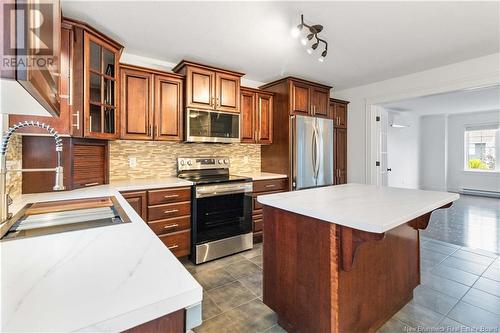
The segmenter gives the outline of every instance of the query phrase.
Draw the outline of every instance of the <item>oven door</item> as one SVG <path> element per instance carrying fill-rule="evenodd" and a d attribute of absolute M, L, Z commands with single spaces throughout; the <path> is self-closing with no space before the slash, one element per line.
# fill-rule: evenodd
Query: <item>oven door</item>
<path fill-rule="evenodd" d="M 246 183 L 196 186 L 195 193 L 196 198 L 193 206 L 194 238 L 194 245 L 202 244 L 231 237 L 249 233 L 252 231 L 251 211 L 252 211 L 252 182 L 244 182 Z"/>
<path fill-rule="evenodd" d="M 223 143 L 240 142 L 240 128 L 239 124 L 240 118 L 240 114 L 232 113 L 209 111 L 188 109 L 186 112 L 186 142 L 218 142 Z"/>

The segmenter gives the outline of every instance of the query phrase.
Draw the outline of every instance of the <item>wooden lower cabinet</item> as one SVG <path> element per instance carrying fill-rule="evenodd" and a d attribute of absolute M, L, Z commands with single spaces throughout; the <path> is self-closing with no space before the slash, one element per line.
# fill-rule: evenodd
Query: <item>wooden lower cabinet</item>
<path fill-rule="evenodd" d="M 122 332 L 126 333 L 185 333 L 185 317 L 186 319 L 185 309 L 181 309 L 174 312 L 137 326 Z"/>
<path fill-rule="evenodd" d="M 288 178 L 281 178 L 279 179 L 261 180 L 257 180 L 253 182 L 253 194 L 252 213 L 253 231 L 253 235 L 254 243 L 259 243 L 263 241 L 263 227 L 264 223 L 263 218 L 263 206 L 257 201 L 257 197 L 260 195 L 276 193 L 285 192 L 288 190 Z"/>
<path fill-rule="evenodd" d="M 169 188 L 150 190 L 126 192 L 121 193 L 128 202 L 144 220 L 152 230 L 169 249 L 172 253 L 178 257 L 183 257 L 190 254 L 191 232 L 191 187 L 181 187 L 179 188 Z"/>

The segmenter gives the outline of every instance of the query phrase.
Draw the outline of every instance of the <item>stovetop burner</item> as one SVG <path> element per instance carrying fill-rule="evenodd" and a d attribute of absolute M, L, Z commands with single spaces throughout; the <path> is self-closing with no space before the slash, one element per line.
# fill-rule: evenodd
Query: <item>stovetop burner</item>
<path fill-rule="evenodd" d="M 178 177 L 192 182 L 196 184 L 205 184 L 216 183 L 235 182 L 252 181 L 252 178 L 229 174 L 229 157 L 203 157 L 185 158 L 178 158 Z"/>

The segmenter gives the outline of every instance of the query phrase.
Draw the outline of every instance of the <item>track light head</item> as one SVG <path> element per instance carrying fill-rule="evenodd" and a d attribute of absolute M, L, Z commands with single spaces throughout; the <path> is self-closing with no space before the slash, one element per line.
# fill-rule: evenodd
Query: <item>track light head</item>
<path fill-rule="evenodd" d="M 315 42 L 317 43 L 312 44 L 311 48 L 314 50 L 318 47 L 319 43 L 320 42 Z"/>

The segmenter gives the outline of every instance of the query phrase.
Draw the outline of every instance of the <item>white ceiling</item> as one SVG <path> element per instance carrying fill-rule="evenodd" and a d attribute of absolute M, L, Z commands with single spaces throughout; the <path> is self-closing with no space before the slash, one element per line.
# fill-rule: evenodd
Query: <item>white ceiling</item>
<path fill-rule="evenodd" d="M 411 112 L 419 115 L 442 114 L 451 114 L 473 112 L 496 110 L 500 110 L 500 86 L 494 86 L 475 89 L 463 90 L 452 92 L 421 97 L 390 103 L 384 104 L 384 107 L 390 110 L 401 112 Z"/>
<path fill-rule="evenodd" d="M 175 63 L 185 58 L 247 73 L 247 79 L 265 82 L 287 75 L 293 75 L 333 85 L 338 89 L 361 85 L 490 54 L 500 52 L 500 2 L 256 2 L 218 2 L 74 1 L 62 0 L 62 9 L 65 16 L 84 20 L 122 43 L 129 53 L 155 58 Z M 324 63 L 317 62 L 318 55 L 310 56 L 296 39 L 291 38 L 290 30 L 299 23 L 301 12 L 305 15 L 306 24 L 324 24 L 324 30 L 320 35 L 329 42 L 329 53 Z"/>

